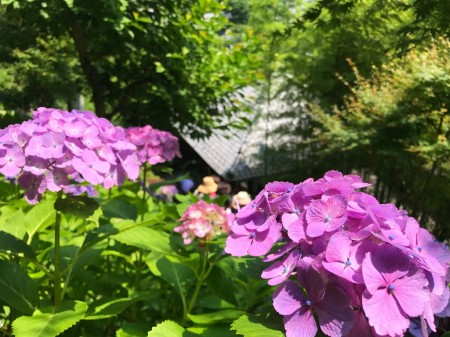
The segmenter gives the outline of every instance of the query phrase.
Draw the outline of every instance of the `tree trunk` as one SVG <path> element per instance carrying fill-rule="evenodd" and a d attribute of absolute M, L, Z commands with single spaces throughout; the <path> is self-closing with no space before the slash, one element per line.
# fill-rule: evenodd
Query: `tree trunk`
<path fill-rule="evenodd" d="M 71 34 L 74 41 L 75 45 L 83 72 L 86 77 L 88 83 L 92 90 L 93 101 L 95 108 L 95 113 L 99 116 L 105 116 L 106 112 L 104 93 L 98 73 L 93 66 L 87 50 L 86 42 L 83 30 L 79 22 L 75 18 L 71 25 Z"/>

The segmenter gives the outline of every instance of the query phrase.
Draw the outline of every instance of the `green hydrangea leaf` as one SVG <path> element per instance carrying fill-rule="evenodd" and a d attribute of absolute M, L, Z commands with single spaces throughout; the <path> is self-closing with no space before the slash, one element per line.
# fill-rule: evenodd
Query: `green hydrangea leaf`
<path fill-rule="evenodd" d="M 240 310 L 230 309 L 224 309 L 226 310 L 221 310 L 209 313 L 199 314 L 193 315 L 189 313 L 188 317 L 191 321 L 197 324 L 213 324 L 217 322 L 226 321 L 231 321 L 241 316 L 244 312 Z"/>
<path fill-rule="evenodd" d="M 29 236 L 28 242 L 32 242 L 31 241 L 35 234 L 46 228 L 54 223 L 56 213 L 54 207 L 54 200 L 43 200 L 38 204 L 33 206 L 30 211 L 25 214 L 25 220 L 24 224 L 26 229 Z"/>
<path fill-rule="evenodd" d="M 161 231 L 159 231 L 143 226 L 139 226 L 122 232 L 117 234 L 112 237 L 122 243 L 137 247 L 162 253 L 162 254 L 175 256 L 178 255 L 176 250 L 179 250 L 180 247 L 177 247 L 171 243 L 169 235 Z"/>
<path fill-rule="evenodd" d="M 103 212 L 104 216 L 111 218 L 134 219 L 136 219 L 138 214 L 138 210 L 136 206 L 125 200 L 119 197 L 120 198 L 114 198 L 109 200 L 101 205 Z"/>
<path fill-rule="evenodd" d="M 146 337 L 148 332 L 148 326 L 144 324 L 140 323 L 132 323 L 126 322 L 116 333 L 116 337 Z"/>
<path fill-rule="evenodd" d="M 235 330 L 237 334 L 242 335 L 246 337 L 284 337 L 282 325 L 278 325 L 278 324 L 268 317 L 264 315 L 243 315 L 240 317 L 231 324 L 231 330 Z"/>
<path fill-rule="evenodd" d="M 85 196 L 75 196 L 69 195 L 64 198 L 58 198 L 54 205 L 55 209 L 63 213 L 67 214 L 71 214 L 85 219 L 89 217 L 94 214 L 95 210 L 99 208 L 99 204 L 93 199 Z"/>
<path fill-rule="evenodd" d="M 0 251 L 3 252 L 15 254 L 17 255 L 22 254 L 26 257 L 30 259 L 35 259 L 35 254 L 31 247 L 24 242 L 13 235 L 4 231 L 0 231 Z"/>
<path fill-rule="evenodd" d="M 38 304 L 37 288 L 34 282 L 22 268 L 17 264 L 5 261 L 0 261 L 0 299 L 7 303 L 7 304 L 25 314 L 32 314 Z"/>
<path fill-rule="evenodd" d="M 13 322 L 13 332 L 16 337 L 56 337 L 79 321 L 83 318 L 88 308 L 86 303 L 78 301 L 66 301 L 57 307 L 48 307 L 36 310 L 31 317 L 27 316 L 20 317 Z"/>
<path fill-rule="evenodd" d="M 173 321 L 167 320 L 166 320 L 152 328 L 152 330 L 148 333 L 147 337 L 192 337 L 196 336 L 196 335 L 189 332 L 177 323 Z"/>
<path fill-rule="evenodd" d="M 195 326 L 187 328 L 187 330 L 191 332 L 203 337 L 218 337 L 216 336 L 225 337 L 234 337 L 238 336 L 234 331 L 230 331 L 230 329 L 229 325 L 225 324 L 213 324 L 215 325 L 203 326 Z"/>

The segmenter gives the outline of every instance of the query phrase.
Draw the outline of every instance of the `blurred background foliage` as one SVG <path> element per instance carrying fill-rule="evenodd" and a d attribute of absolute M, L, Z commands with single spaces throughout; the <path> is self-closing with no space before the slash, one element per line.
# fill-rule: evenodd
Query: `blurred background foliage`
<path fill-rule="evenodd" d="M 158 128 L 192 134 L 195 138 L 208 136 L 218 128 L 244 127 L 251 117 L 252 104 L 244 94 L 247 87 L 257 88 L 258 99 L 266 104 L 281 103 L 286 109 L 266 109 L 266 123 L 279 122 L 270 132 L 273 139 L 286 134 L 292 135 L 292 140 L 267 149 L 267 154 L 285 152 L 289 161 L 294 161 L 295 170 L 276 176 L 264 176 L 261 181 L 288 179 L 297 182 L 309 176 L 320 177 L 326 169 L 339 169 L 348 173 L 354 170 L 373 183 L 371 192 L 382 202 L 394 202 L 418 218 L 444 240 L 450 238 L 450 219 L 449 111 L 450 83 L 449 74 L 450 2 L 446 0 L 167 0 L 45 0 L 0 0 L 0 110 L 14 111 L 17 117 L 38 106 L 77 107 L 82 96 L 85 107 L 125 125 L 142 125 L 148 123 Z"/>
<path fill-rule="evenodd" d="M 18 111 L 27 111 L 39 105 L 69 107 L 75 106 L 80 94 L 88 98 L 87 106 L 99 115 L 117 119 L 129 124 L 139 125 L 150 123 L 156 127 L 172 130 L 176 127 L 198 136 L 209 134 L 213 127 L 224 126 L 233 112 L 241 110 L 240 90 L 253 78 L 257 63 L 248 50 L 252 48 L 244 30 L 239 40 L 229 43 L 232 37 L 227 18 L 223 15 L 224 5 L 220 1 L 166 0 L 155 1 L 135 0 L 100 1 L 78 0 L 20 1 L 2 0 L 0 8 L 0 51 L 1 75 L 0 100 L 6 108 Z"/>

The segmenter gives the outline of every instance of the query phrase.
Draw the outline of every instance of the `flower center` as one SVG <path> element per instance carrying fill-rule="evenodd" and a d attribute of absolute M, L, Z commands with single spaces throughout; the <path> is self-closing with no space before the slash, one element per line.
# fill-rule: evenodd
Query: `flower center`
<path fill-rule="evenodd" d="M 331 221 L 331 217 L 329 215 L 325 217 L 324 221 L 325 223 L 329 223 Z"/>
<path fill-rule="evenodd" d="M 253 239 L 255 237 L 256 233 L 254 232 L 253 231 L 250 235 L 250 238 Z"/>
<path fill-rule="evenodd" d="M 347 258 L 347 261 L 345 263 L 346 266 L 350 266 L 351 265 L 351 261 Z"/>
<path fill-rule="evenodd" d="M 392 240 L 394 240 L 395 236 L 393 235 L 389 235 L 389 239 Z"/>
<path fill-rule="evenodd" d="M 387 288 L 389 293 L 392 293 L 395 288 L 395 285 L 392 283 L 390 283 Z"/>
<path fill-rule="evenodd" d="M 307 300 L 306 303 L 307 306 L 311 306 L 311 301 L 309 300 Z"/>
<path fill-rule="evenodd" d="M 420 253 L 423 249 L 421 246 L 418 246 L 418 250 Z"/>

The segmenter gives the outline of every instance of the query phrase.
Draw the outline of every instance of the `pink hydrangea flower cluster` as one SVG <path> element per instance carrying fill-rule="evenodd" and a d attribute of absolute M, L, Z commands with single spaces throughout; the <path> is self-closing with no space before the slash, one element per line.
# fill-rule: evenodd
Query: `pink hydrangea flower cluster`
<path fill-rule="evenodd" d="M 216 204 L 208 204 L 203 200 L 201 200 L 196 203 L 188 207 L 181 218 L 178 221 L 184 222 L 179 226 L 173 229 L 176 233 L 181 233 L 184 240 L 184 244 L 190 244 L 196 237 L 201 238 L 207 241 L 212 239 L 214 237 L 223 233 L 227 235 L 230 231 L 230 224 L 234 218 L 233 214 L 227 214 L 223 208 Z"/>
<path fill-rule="evenodd" d="M 162 131 L 153 128 L 149 125 L 142 127 L 132 127 L 125 129 L 128 140 L 136 146 L 139 160 L 142 164 L 147 163 L 153 165 L 172 160 L 175 156 L 180 157 L 179 145 L 177 137 L 173 136 L 170 132 Z"/>
<path fill-rule="evenodd" d="M 91 112 L 83 112 L 74 110 L 70 112 L 56 109 L 42 107 L 33 112 L 33 118 L 20 124 L 11 125 L 4 129 L 0 130 L 0 172 L 7 177 L 18 177 L 18 182 L 25 191 L 25 198 L 30 203 L 37 203 L 46 190 L 72 192 L 78 194 L 84 192 L 93 193 L 92 188 L 76 187 L 84 181 L 92 185 L 102 184 L 106 188 L 122 184 L 127 177 L 132 180 L 138 179 L 139 171 L 139 164 L 136 153 L 136 147 L 127 140 L 124 129 L 113 125 L 107 119 L 99 118 Z"/>
<path fill-rule="evenodd" d="M 252 202 L 239 210 L 226 243 L 225 252 L 237 256 L 264 256 L 264 262 L 276 261 L 262 273 L 262 278 L 267 279 L 269 285 L 278 286 L 273 296 L 273 304 L 276 311 L 283 316 L 287 337 L 312 337 L 316 335 L 319 326 L 323 333 L 331 337 L 344 336 L 403 336 L 410 326 L 420 327 L 420 335 L 427 335 L 427 329 L 436 331 L 435 316 L 446 316 L 449 312 L 449 274 L 450 252 L 425 229 L 420 228 L 416 220 L 392 204 L 380 204 L 373 196 L 355 190 L 368 186 L 359 176 L 330 171 L 322 178 L 316 181 L 309 179 L 297 185 L 287 182 L 268 183 Z"/>

